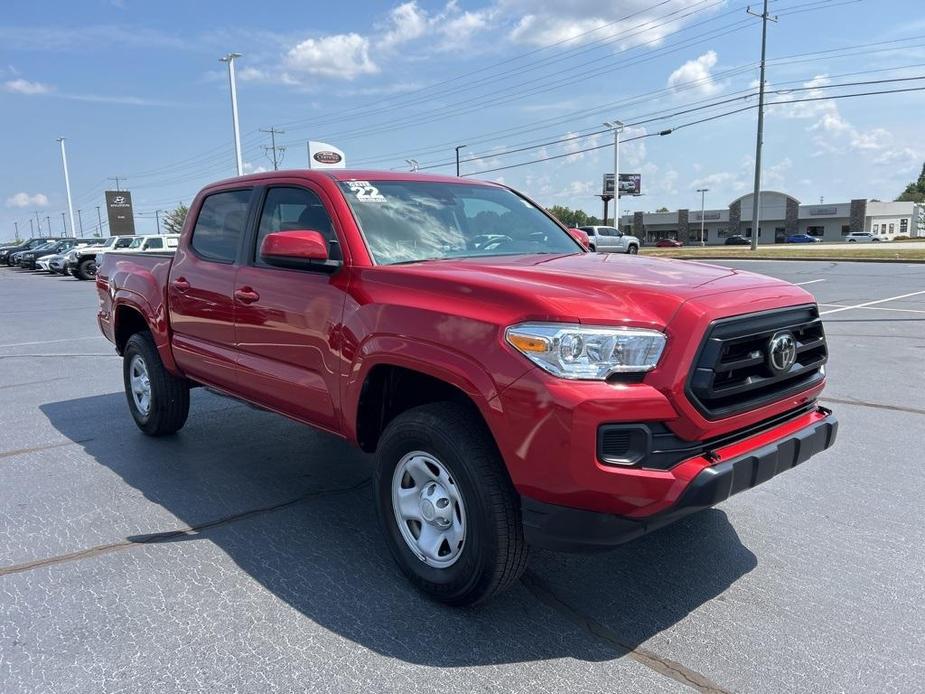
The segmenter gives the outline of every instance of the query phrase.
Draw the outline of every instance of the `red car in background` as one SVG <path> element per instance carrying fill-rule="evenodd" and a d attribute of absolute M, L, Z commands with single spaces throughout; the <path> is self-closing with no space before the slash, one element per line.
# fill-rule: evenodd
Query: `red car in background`
<path fill-rule="evenodd" d="M 684 246 L 683 242 L 673 239 L 666 238 L 658 240 L 655 244 L 655 247 L 662 248 L 678 248 Z"/>

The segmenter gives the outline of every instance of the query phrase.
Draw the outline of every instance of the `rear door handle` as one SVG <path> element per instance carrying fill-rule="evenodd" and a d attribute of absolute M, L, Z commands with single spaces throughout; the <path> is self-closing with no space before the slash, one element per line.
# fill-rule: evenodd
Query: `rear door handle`
<path fill-rule="evenodd" d="M 191 285 L 185 278 L 180 277 L 173 281 L 173 285 L 178 291 L 183 292 L 189 289 Z"/>
<path fill-rule="evenodd" d="M 247 304 L 253 303 L 259 300 L 259 294 L 249 287 L 242 287 L 234 291 L 234 297 L 242 303 Z"/>

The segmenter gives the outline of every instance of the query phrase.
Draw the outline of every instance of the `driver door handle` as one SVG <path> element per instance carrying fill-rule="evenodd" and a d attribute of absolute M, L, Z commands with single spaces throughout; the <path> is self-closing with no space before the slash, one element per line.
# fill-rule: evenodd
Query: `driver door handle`
<path fill-rule="evenodd" d="M 259 294 L 249 287 L 243 287 L 235 290 L 234 295 L 235 299 L 245 304 L 253 303 L 259 300 Z"/>
<path fill-rule="evenodd" d="M 189 289 L 191 285 L 185 278 L 181 277 L 174 280 L 173 283 L 174 288 L 181 292 L 183 292 Z"/>

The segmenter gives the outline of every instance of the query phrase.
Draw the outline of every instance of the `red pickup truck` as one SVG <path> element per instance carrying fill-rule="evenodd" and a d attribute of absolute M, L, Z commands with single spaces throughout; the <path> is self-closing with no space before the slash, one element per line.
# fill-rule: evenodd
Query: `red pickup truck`
<path fill-rule="evenodd" d="M 810 294 L 783 281 L 709 264 L 589 252 L 563 226 L 530 199 L 500 184 L 414 174 L 342 170 L 270 172 L 210 184 L 194 198 L 176 254 L 106 254 L 97 275 L 100 328 L 122 356 L 128 407 L 141 431 L 152 436 L 175 433 L 188 417 L 190 387 L 202 385 L 345 438 L 378 458 L 373 490 L 388 547 L 408 578 L 432 597 L 456 605 L 481 602 L 515 582 L 525 565 L 528 545 L 564 550 L 611 548 L 768 480 L 834 444 L 838 424 L 830 411 L 815 402 L 824 385 L 827 347 L 819 312 Z"/>

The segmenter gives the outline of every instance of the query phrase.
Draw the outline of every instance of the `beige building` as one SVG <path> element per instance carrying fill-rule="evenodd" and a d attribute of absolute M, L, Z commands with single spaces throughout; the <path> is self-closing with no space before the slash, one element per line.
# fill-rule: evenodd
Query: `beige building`
<path fill-rule="evenodd" d="M 884 240 L 892 240 L 898 236 L 925 238 L 925 205 L 908 202 L 883 202 L 861 199 L 840 203 L 803 204 L 792 196 L 776 191 L 762 191 L 760 195 L 759 218 L 759 244 L 784 243 L 788 235 L 807 234 L 825 241 L 841 241 L 851 232 L 869 231 Z M 688 243 L 699 243 L 701 230 L 701 210 L 681 209 L 673 212 L 656 213 L 638 212 L 621 216 L 621 229 L 638 237 L 648 244 L 667 237 Z M 747 194 L 731 202 L 727 208 L 705 210 L 703 214 L 704 242 L 710 245 L 723 245 L 729 236 L 738 235 L 751 238 L 753 194 Z"/>

